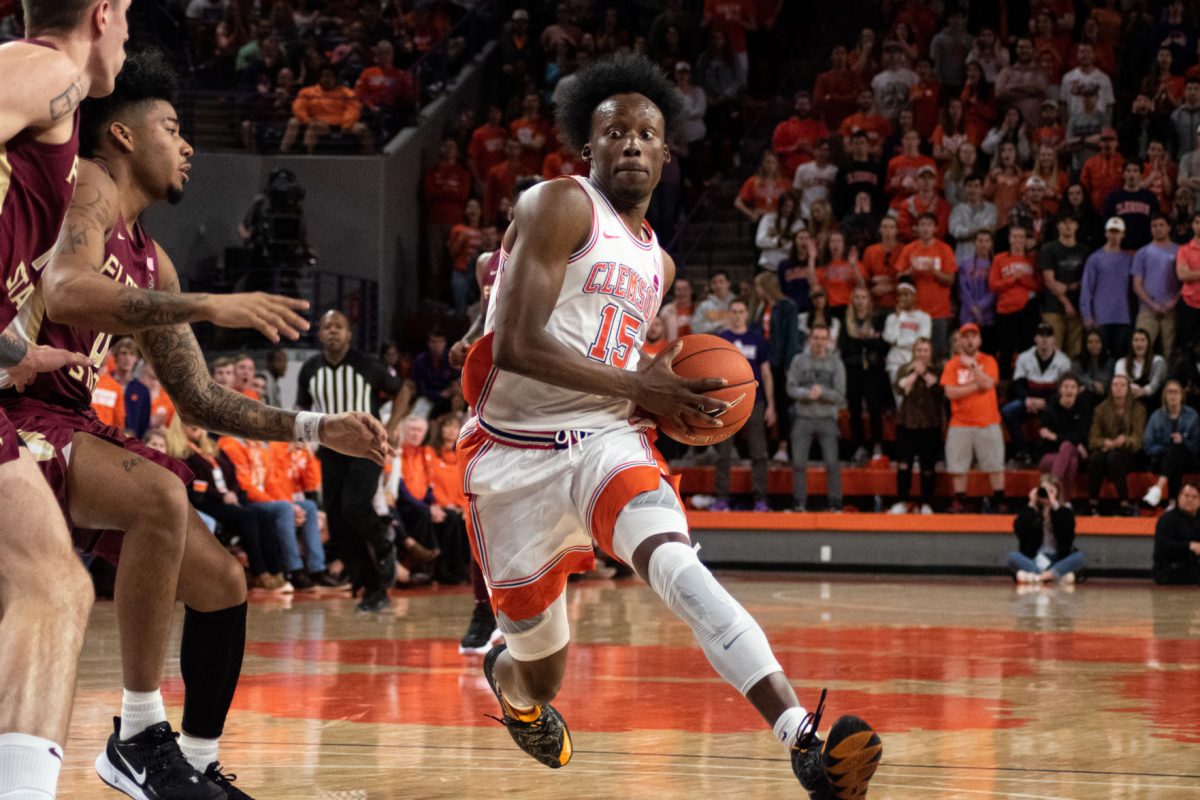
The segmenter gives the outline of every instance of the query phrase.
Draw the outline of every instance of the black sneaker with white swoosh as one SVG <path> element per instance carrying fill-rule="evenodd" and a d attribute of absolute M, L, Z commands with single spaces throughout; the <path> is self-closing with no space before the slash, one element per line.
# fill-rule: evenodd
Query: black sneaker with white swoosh
<path fill-rule="evenodd" d="M 114 733 L 110 736 L 105 751 L 96 759 L 96 770 L 104 783 L 136 800 L 228 800 L 227 793 L 188 763 L 178 746 L 176 734 L 167 722 L 160 723 L 125 741 L 120 740 L 120 718 L 114 718 Z"/>

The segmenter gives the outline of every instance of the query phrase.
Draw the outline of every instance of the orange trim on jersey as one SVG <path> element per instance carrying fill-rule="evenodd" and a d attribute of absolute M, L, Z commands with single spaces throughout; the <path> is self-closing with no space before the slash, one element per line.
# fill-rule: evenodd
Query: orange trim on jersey
<path fill-rule="evenodd" d="M 633 498 L 640 494 L 656 490 L 663 480 L 663 476 L 659 468 L 645 465 L 627 467 L 616 473 L 603 487 L 594 505 L 590 522 L 590 528 L 593 538 L 605 552 L 615 557 L 613 542 L 614 529 L 617 518 Z"/>

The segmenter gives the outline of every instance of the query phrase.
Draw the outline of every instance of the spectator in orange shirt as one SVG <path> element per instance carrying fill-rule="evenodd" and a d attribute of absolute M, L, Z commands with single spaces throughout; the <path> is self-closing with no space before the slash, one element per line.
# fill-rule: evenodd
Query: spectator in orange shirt
<path fill-rule="evenodd" d="M 987 80 L 982 66 L 976 61 L 969 61 L 966 66 L 966 81 L 961 94 L 968 140 L 978 148 L 989 131 L 996 116 L 995 100 L 991 84 Z"/>
<path fill-rule="evenodd" d="M 96 386 L 92 393 L 91 406 L 98 418 L 103 424 L 110 425 L 120 430 L 125 430 L 126 426 L 124 394 L 124 388 L 108 372 L 101 370 L 99 374 Z"/>
<path fill-rule="evenodd" d="M 940 239 L 945 239 L 948 233 L 950 209 L 949 204 L 936 189 L 936 169 L 931 165 L 927 164 L 920 167 L 917 172 L 916 192 L 905 198 L 896 206 L 899 235 L 902 240 L 909 241 L 916 237 L 914 227 L 917 219 L 924 213 L 932 213 L 937 220 L 936 236 Z"/>
<path fill-rule="evenodd" d="M 1100 135 L 1100 152 L 1086 161 L 1081 171 L 1079 181 L 1087 192 L 1092 208 L 1098 212 L 1103 209 L 1105 200 L 1111 192 L 1121 187 L 1123 183 L 1123 169 L 1125 160 L 1117 150 L 1117 134 L 1113 128 L 1104 128 Z"/>
<path fill-rule="evenodd" d="M 667 328 L 662 315 L 653 317 L 648 328 L 646 341 L 641 350 L 649 357 L 654 357 L 666 349 L 671 342 L 666 335 Z"/>
<path fill-rule="evenodd" d="M 430 465 L 424 445 L 428 434 L 428 422 L 421 417 L 409 416 L 402 424 L 400 456 L 401 472 L 397 495 L 396 512 L 407 534 L 404 542 L 408 550 L 406 565 L 417 566 L 423 563 L 434 568 L 440 582 L 452 583 L 462 582 L 461 576 L 451 575 L 447 559 L 440 558 L 444 554 L 451 558 L 465 542 L 465 529 L 461 515 L 454 514 L 438 502 L 433 492 Z"/>
<path fill-rule="evenodd" d="M 897 221 L 893 218 L 884 216 L 881 220 L 879 226 L 880 241 L 867 247 L 864 253 L 862 263 L 864 277 L 877 307 L 890 310 L 896 307 L 896 284 L 897 278 L 896 263 L 902 247 L 899 241 Z"/>
<path fill-rule="evenodd" d="M 539 95 L 531 92 L 525 95 L 522 104 L 523 116 L 513 120 L 509 126 L 509 135 L 521 145 L 522 174 L 534 175 L 539 174 L 546 154 L 551 132 L 551 123 L 541 115 L 541 99 Z"/>
<path fill-rule="evenodd" d="M 485 180 L 483 209 L 485 224 L 495 224 L 502 228 L 507 226 L 508 221 L 497 218 L 502 199 L 512 200 L 518 179 L 524 175 L 521 159 L 522 148 L 519 142 L 509 138 L 504 145 L 505 160 L 490 169 Z"/>
<path fill-rule="evenodd" d="M 772 137 L 771 148 L 779 158 L 781 165 L 781 173 L 786 177 L 794 176 L 797 167 L 813 159 L 813 151 L 818 143 L 828 138 L 829 132 L 824 121 L 813 113 L 811 97 L 808 91 L 800 90 L 794 94 L 794 115 L 776 125 Z"/>
<path fill-rule="evenodd" d="M 996 206 L 996 219 L 1002 222 L 1007 220 L 1010 209 L 1019 202 L 1024 182 L 1024 176 L 1017 159 L 1017 146 L 1011 141 L 1000 144 L 997 157 L 988 175 L 984 185 L 984 196 Z"/>
<path fill-rule="evenodd" d="M 894 200 L 899 197 L 904 197 L 916 191 L 917 175 L 921 169 L 927 167 L 933 170 L 936 177 L 936 161 L 920 152 L 921 136 L 915 129 L 905 132 L 902 139 L 901 154 L 894 157 L 888 162 L 885 183 L 885 187 L 888 197 Z"/>
<path fill-rule="evenodd" d="M 505 144 L 508 138 L 508 131 L 502 124 L 503 112 L 497 105 L 490 105 L 487 112 L 487 121 L 473 131 L 467 148 L 467 162 L 477 187 L 483 186 L 491 169 L 505 160 Z"/>
<path fill-rule="evenodd" d="M 945 441 L 946 470 L 952 477 L 954 500 L 951 510 L 960 513 L 965 510 L 967 479 L 973 460 L 988 476 L 992 491 L 991 505 L 985 499 L 983 511 L 1002 513 L 1004 493 L 1004 444 L 996 389 L 999 373 L 995 359 L 979 350 L 981 341 L 980 328 L 974 323 L 966 323 L 958 329 L 959 353 L 949 359 L 943 369 L 940 382 L 951 407 L 951 415 Z"/>
<path fill-rule="evenodd" d="M 165 428 L 169 426 L 176 413 L 174 405 L 168 394 L 164 391 L 151 364 L 147 361 L 142 366 L 139 379 L 147 388 L 150 399 L 150 429 Z"/>
<path fill-rule="evenodd" d="M 558 149 L 547 154 L 544 159 L 541 166 L 541 174 L 543 179 L 550 180 L 557 177 L 574 175 L 585 176 L 589 174 L 590 168 L 587 162 L 563 144 Z"/>
<path fill-rule="evenodd" d="M 916 227 L 918 238 L 903 247 L 897 259 L 896 265 L 898 277 L 910 276 L 916 287 L 916 307 L 930 315 L 932 322 L 931 337 L 936 359 L 945 358 L 948 352 L 950 319 L 952 311 L 951 302 L 951 288 L 954 283 L 957 267 L 954 252 L 947 243 L 935 238 L 938 220 L 934 214 L 927 212 L 919 216 Z"/>
<path fill-rule="evenodd" d="M 323 64 L 320 70 L 318 84 L 301 89 L 292 107 L 293 116 L 288 122 L 281 144 L 281 153 L 289 152 L 304 128 L 304 144 L 309 154 L 314 154 L 321 138 L 333 134 L 346 134 L 358 138 L 362 153 L 369 154 L 374 152 L 374 137 L 369 127 L 360 120 L 361 103 L 353 90 L 338 84 L 336 69 L 330 64 Z"/>
<path fill-rule="evenodd" d="M 1061 120 L 1059 105 L 1055 100 L 1047 98 L 1042 101 L 1040 107 L 1040 123 L 1032 129 L 1029 138 L 1030 146 L 1036 149 L 1044 145 L 1048 145 L 1054 149 L 1056 158 L 1066 153 L 1063 148 L 1066 135 L 1066 130 Z"/>
<path fill-rule="evenodd" d="M 463 220 L 454 226 L 450 232 L 448 245 L 451 262 L 451 289 L 456 315 L 465 316 L 474 284 L 473 266 L 480 251 L 482 240 L 481 224 L 482 214 L 482 207 L 477 199 L 472 198 L 467 201 L 463 213 Z"/>
<path fill-rule="evenodd" d="M 781 174 L 779 157 L 771 150 L 765 150 L 762 155 L 758 171 L 745 180 L 734 202 L 734 207 L 756 225 L 766 213 L 774 211 L 779 198 L 789 187 L 789 182 Z"/>
<path fill-rule="evenodd" d="M 857 98 L 862 87 L 862 77 L 848 66 L 848 59 L 846 46 L 839 44 L 833 47 L 830 58 L 831 68 L 817 76 L 813 89 L 813 100 L 826 125 L 835 130 L 839 129 L 844 119 L 855 111 Z"/>
<path fill-rule="evenodd" d="M 851 146 L 850 137 L 858 129 L 867 133 L 871 154 L 877 157 L 882 155 L 884 142 L 891 133 L 891 123 L 887 118 L 876 111 L 873 91 L 869 88 L 864 88 L 858 94 L 857 111 L 844 119 L 837 131 L 843 140 L 843 151 L 848 152 Z"/>
<path fill-rule="evenodd" d="M 375 64 L 362 70 L 355 84 L 355 92 L 375 121 L 381 138 L 386 141 L 399 127 L 399 121 L 416 109 L 416 93 L 413 78 L 409 72 L 395 67 L 393 46 L 388 40 L 380 40 L 372 50 L 375 60 Z"/>
<path fill-rule="evenodd" d="M 426 239 L 428 250 L 428 271 L 423 288 L 428 295 L 438 293 L 444 279 L 447 260 L 447 243 L 452 227 L 461 221 L 463 207 L 472 190 L 471 174 L 458 162 L 458 144 L 455 139 L 448 137 L 441 142 L 439 161 L 424 173 L 422 185 L 422 198 L 426 216 Z"/>
<path fill-rule="evenodd" d="M 989 288 L 996 297 L 996 330 L 998 342 L 997 354 L 1001 376 L 1006 380 L 1011 377 L 1013 357 L 1022 351 L 1032 329 L 1036 327 L 1039 319 L 1037 297 L 1042 284 L 1034 255 L 1026 252 L 1028 233 L 1023 227 L 1013 226 L 1009 228 L 1009 251 L 995 254 L 989 276 Z"/>
<path fill-rule="evenodd" d="M 816 270 L 819 285 L 825 289 L 828 301 L 828 308 L 831 315 L 840 321 L 844 320 L 853 290 L 864 283 L 864 278 L 859 266 L 857 251 L 852 249 L 847 256 L 844 234 L 836 229 L 830 234 L 827 247 L 828 258 L 823 265 L 818 266 Z"/>
<path fill-rule="evenodd" d="M 255 400 L 261 400 L 261 396 L 253 388 L 254 379 L 257 371 L 255 361 L 249 354 L 241 353 L 236 356 L 233 363 L 234 371 L 234 390 Z"/>

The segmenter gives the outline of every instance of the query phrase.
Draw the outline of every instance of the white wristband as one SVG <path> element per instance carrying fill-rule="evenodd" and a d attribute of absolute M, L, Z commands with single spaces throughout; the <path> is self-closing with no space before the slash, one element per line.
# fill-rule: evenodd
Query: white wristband
<path fill-rule="evenodd" d="M 294 440 L 298 442 L 320 444 L 319 431 L 320 422 L 327 415 L 315 412 L 299 411 L 295 419 L 294 428 Z"/>

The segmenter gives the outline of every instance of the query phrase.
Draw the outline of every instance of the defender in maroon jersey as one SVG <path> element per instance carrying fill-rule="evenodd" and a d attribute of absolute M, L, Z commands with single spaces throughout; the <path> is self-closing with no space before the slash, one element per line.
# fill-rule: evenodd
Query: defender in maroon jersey
<path fill-rule="evenodd" d="M 39 376 L 22 396 L 0 394 L 0 401 L 25 439 L 38 445 L 45 475 L 57 489 L 80 544 L 117 563 L 116 604 L 121 637 L 125 695 L 117 727 L 95 765 L 104 782 L 132 797 L 216 800 L 246 798 L 217 764 L 217 745 L 239 676 L 245 634 L 246 584 L 241 565 L 213 538 L 189 504 L 184 483 L 191 475 L 180 463 L 155 453 L 98 420 L 89 405 L 96 370 L 104 360 L 112 331 L 131 332 L 184 420 L 224 433 L 259 439 L 316 441 L 350 455 L 383 461 L 390 449 L 381 423 L 363 414 L 300 415 L 267 406 L 214 383 L 186 321 L 230 299 L 181 294 L 174 265 L 138 223 L 142 212 L 154 201 L 179 202 L 188 178 L 190 147 L 182 138 L 173 104 L 174 76 L 159 53 L 142 53 L 129 60 L 111 97 L 82 105 L 81 153 L 77 188 L 56 248 L 29 303 L 23 335 L 88 354 L 89 366 Z M 158 690 L 176 597 L 186 604 L 180 660 L 185 686 L 183 734 L 177 747 Z M 162 747 L 173 748 L 169 759 L 162 758 Z"/>
<path fill-rule="evenodd" d="M 39 269 L 54 244 L 74 188 L 77 147 L 77 108 L 84 96 L 108 94 L 124 60 L 127 0 L 24 0 L 26 30 L 33 39 L 0 45 L 0 371 L 0 382 L 22 388 L 35 374 L 86 361 L 77 355 L 35 345 L 5 332 L 28 300 Z M 73 552 L 65 522 L 37 469 L 33 456 L 19 446 L 15 429 L 0 411 L 0 641 L 0 748 L 7 756 L 0 773 L 0 796 L 54 796 L 71 711 L 78 657 L 93 596 L 90 580 Z"/>

